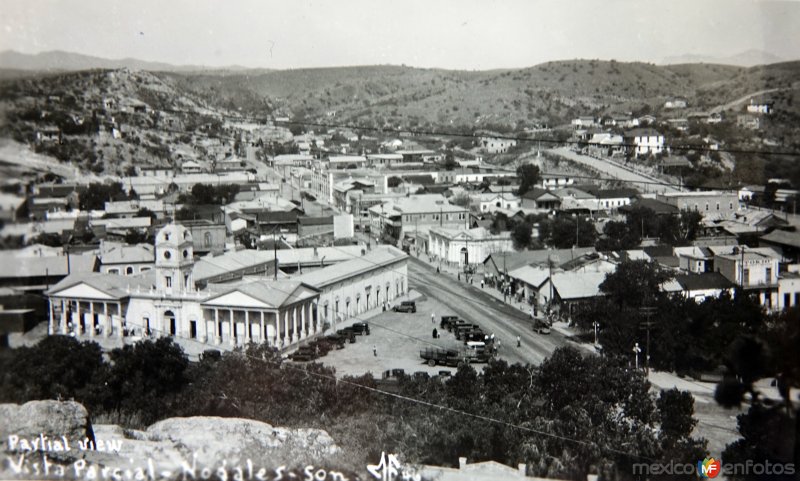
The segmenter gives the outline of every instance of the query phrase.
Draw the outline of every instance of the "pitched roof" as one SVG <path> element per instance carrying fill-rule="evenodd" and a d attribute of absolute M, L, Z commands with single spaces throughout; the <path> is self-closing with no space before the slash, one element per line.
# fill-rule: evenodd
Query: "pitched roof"
<path fill-rule="evenodd" d="M 761 236 L 760 239 L 770 243 L 797 248 L 800 248 L 800 232 L 781 230 L 776 229 L 768 234 Z"/>
<path fill-rule="evenodd" d="M 300 281 L 294 280 L 281 280 L 277 281 L 267 280 L 252 281 L 248 279 L 232 285 L 227 289 L 206 299 L 202 304 L 209 305 L 217 305 L 232 293 L 241 293 L 263 303 L 276 308 L 292 304 L 296 302 L 311 298 L 318 294 L 318 289 Z"/>
<path fill-rule="evenodd" d="M 583 255 L 596 252 L 595 247 L 585 247 L 587 248 L 563 249 L 546 249 L 530 251 L 499 253 L 493 253 L 483 262 L 485 263 L 492 259 L 499 270 L 506 270 L 510 271 L 526 265 L 532 265 L 547 266 L 551 258 L 555 265 L 559 266 Z"/>
<path fill-rule="evenodd" d="M 299 262 L 301 266 L 324 262 L 331 263 L 352 259 L 361 255 L 361 246 L 342 246 L 338 247 L 304 248 L 269 250 L 257 250 L 247 249 L 223 254 L 216 256 L 210 255 L 203 257 L 196 262 L 193 271 L 193 275 L 196 282 L 225 274 L 239 271 L 262 264 L 274 261 L 274 257 L 277 256 L 279 267 L 285 265 L 295 265 Z"/>
<path fill-rule="evenodd" d="M 525 283 L 535 287 L 539 287 L 546 282 L 550 275 L 550 269 L 548 268 L 529 266 L 527 265 L 510 271 L 508 275 L 512 278 L 517 279 Z"/>
<path fill-rule="evenodd" d="M 358 257 L 321 269 L 303 274 L 294 278 L 316 288 L 320 289 L 328 285 L 336 283 L 348 278 L 385 266 L 395 263 L 408 257 L 408 255 L 395 247 L 387 245 L 376 246 L 376 247 L 362 256 Z"/>
<path fill-rule="evenodd" d="M 554 273 L 552 279 L 553 286 L 562 300 L 574 300 L 595 297 L 603 295 L 599 287 L 606 277 L 606 273 L 602 272 L 562 272 L 558 273 Z"/>
<path fill-rule="evenodd" d="M 57 295 L 62 292 L 79 285 L 84 284 L 115 299 L 122 299 L 130 296 L 131 292 L 144 290 L 148 292 L 155 283 L 155 271 L 149 271 L 138 275 L 123 276 L 115 274 L 95 273 L 78 273 L 69 275 L 44 293 L 48 295 Z"/>
<path fill-rule="evenodd" d="M 732 283 L 719 272 L 708 272 L 699 274 L 690 274 L 676 275 L 674 279 L 680 284 L 683 290 L 690 291 L 713 289 L 728 289 L 736 286 Z"/>
<path fill-rule="evenodd" d="M 100 254 L 101 263 L 105 265 L 127 263 L 142 263 L 155 261 L 154 246 L 147 244 L 128 245 L 120 244 L 115 244 L 110 246 L 105 246 L 103 251 Z"/>
<path fill-rule="evenodd" d="M 68 271 L 72 273 L 85 273 L 93 271 L 97 261 L 97 255 L 69 254 L 69 262 L 66 255 L 36 257 L 32 256 L 17 256 L 14 251 L 5 251 L 0 254 L 0 265 L 9 267 L 0 278 L 24 278 L 53 276 L 57 277 L 67 275 Z"/>

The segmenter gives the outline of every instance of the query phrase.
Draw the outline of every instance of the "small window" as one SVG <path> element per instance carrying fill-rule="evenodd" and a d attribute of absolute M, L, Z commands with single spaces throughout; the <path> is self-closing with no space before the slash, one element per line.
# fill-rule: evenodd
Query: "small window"
<path fill-rule="evenodd" d="M 170 235 L 168 232 L 164 234 L 164 239 L 165 241 L 169 241 L 170 239 Z"/>
<path fill-rule="evenodd" d="M 172 277 L 170 276 L 165 276 L 165 283 L 166 287 L 171 288 L 172 286 Z"/>
<path fill-rule="evenodd" d="M 163 257 L 166 259 L 170 259 L 171 257 L 171 252 L 167 250 L 167 251 L 164 252 Z"/>
<path fill-rule="evenodd" d="M 132 275 L 134 272 L 134 270 L 132 266 L 128 266 L 126 269 L 126 275 Z"/>
<path fill-rule="evenodd" d="M 115 268 L 113 269 L 108 269 L 108 274 L 119 274 L 119 269 Z"/>
<path fill-rule="evenodd" d="M 184 250 L 183 253 L 183 255 L 184 259 L 188 258 L 189 255 L 188 250 Z"/>

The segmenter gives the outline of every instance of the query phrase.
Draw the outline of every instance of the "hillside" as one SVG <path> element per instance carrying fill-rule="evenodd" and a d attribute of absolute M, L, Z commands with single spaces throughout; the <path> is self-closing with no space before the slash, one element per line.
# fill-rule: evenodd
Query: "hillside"
<path fill-rule="evenodd" d="M 186 74 L 169 74 L 184 88 L 205 97 L 223 91 L 231 106 L 247 108 L 248 100 L 237 101 L 236 96 L 252 94 L 270 99 L 270 107 L 280 114 L 299 117 L 321 118 L 335 114 L 337 120 L 368 120 L 377 125 L 481 125 L 504 124 L 508 126 L 563 123 L 578 115 L 636 110 L 644 107 L 657 108 L 669 97 L 680 96 L 693 100 L 698 89 L 714 85 L 740 73 L 745 69 L 716 65 L 656 66 L 652 64 L 589 60 L 548 62 L 527 69 L 478 72 L 426 69 L 392 66 L 359 67 L 278 71 L 256 75 L 236 74 L 221 76 Z"/>
<path fill-rule="evenodd" d="M 726 124 L 692 133 L 710 135 L 728 145 L 757 150 L 769 144 L 795 150 L 800 142 L 795 127 L 800 119 L 800 103 L 795 101 L 800 89 L 800 61 L 746 68 L 712 64 L 657 65 L 593 60 L 555 61 L 524 69 L 481 71 L 454 71 L 393 66 L 373 66 L 275 71 L 151 72 L 124 69 L 30 74 L 15 69 L 0 77 L 0 111 L 4 112 L 0 134 L 34 145 L 37 150 L 97 173 L 122 173 L 134 165 L 176 165 L 187 158 L 209 163 L 231 149 L 233 142 L 221 119 L 226 112 L 246 113 L 261 119 L 280 116 L 330 124 L 350 124 L 387 128 L 423 128 L 468 131 L 486 129 L 507 132 L 542 125 L 552 126 L 567 125 L 575 116 L 651 112 L 661 119 L 685 116 L 692 112 L 723 108 Z M 777 113 L 763 119 L 761 130 L 745 132 L 735 128 L 736 114 L 744 110 L 742 99 L 767 89 Z M 37 131 L 55 125 L 63 134 L 62 144 L 37 141 Z M 676 111 L 663 110 L 665 100 L 676 97 L 686 98 L 690 108 Z M 667 136 L 679 146 L 686 135 L 662 125 Z M 766 160 L 751 159 L 754 165 L 765 165 Z"/>
<path fill-rule="evenodd" d="M 131 170 L 134 165 L 175 165 L 185 158 L 203 161 L 216 158 L 219 150 L 230 149 L 231 141 L 223 130 L 219 111 L 211 107 L 202 99 L 180 90 L 171 79 L 146 72 L 125 70 L 100 70 L 49 74 L 0 80 L 0 112 L 4 112 L 0 135 L 31 145 L 36 152 L 46 154 L 90 172 L 120 175 Z M 47 132 L 56 132 L 48 137 Z"/>

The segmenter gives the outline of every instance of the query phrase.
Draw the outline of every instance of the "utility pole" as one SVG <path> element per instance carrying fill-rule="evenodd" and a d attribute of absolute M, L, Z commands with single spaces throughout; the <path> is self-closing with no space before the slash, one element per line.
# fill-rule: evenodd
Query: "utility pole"
<path fill-rule="evenodd" d="M 277 248 L 276 231 L 278 226 L 274 226 L 272 233 L 273 237 L 273 244 L 274 266 L 274 280 L 277 281 L 278 263 L 277 252 Z"/>
<path fill-rule="evenodd" d="M 649 377 L 650 343 L 650 329 L 656 324 L 650 320 L 652 315 L 657 311 L 657 307 L 641 307 L 640 312 L 648 319 L 644 322 L 640 323 L 639 329 L 642 330 L 642 329 L 646 330 L 646 358 L 645 356 L 646 373 Z"/>

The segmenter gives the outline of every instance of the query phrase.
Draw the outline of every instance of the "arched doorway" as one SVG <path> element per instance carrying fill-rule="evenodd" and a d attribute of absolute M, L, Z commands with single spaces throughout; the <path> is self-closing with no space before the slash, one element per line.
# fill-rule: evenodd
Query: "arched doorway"
<path fill-rule="evenodd" d="M 176 319 L 175 315 L 172 310 L 168 310 L 164 312 L 164 322 L 167 333 L 171 336 L 175 336 L 177 332 Z"/>

